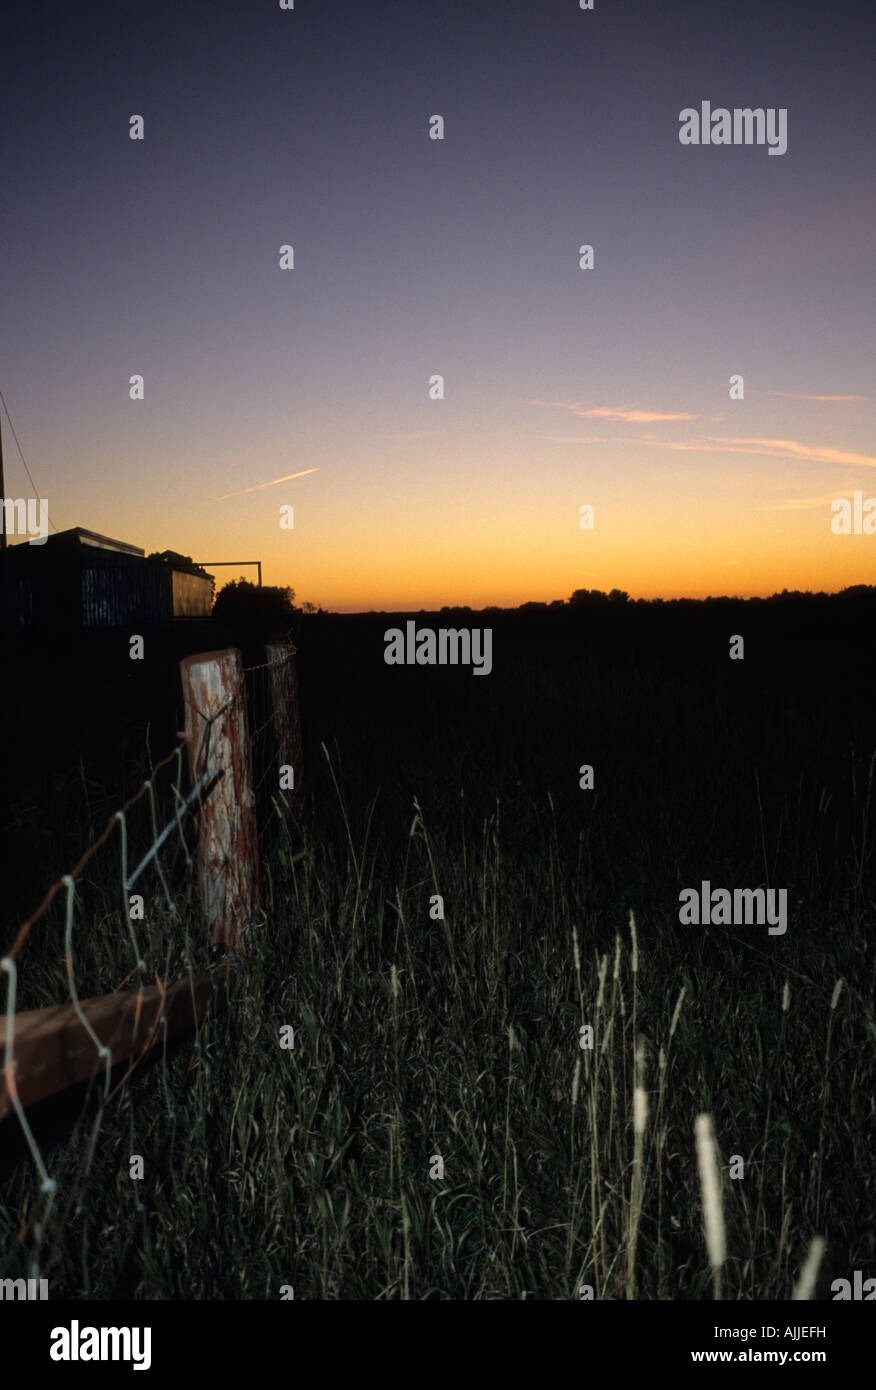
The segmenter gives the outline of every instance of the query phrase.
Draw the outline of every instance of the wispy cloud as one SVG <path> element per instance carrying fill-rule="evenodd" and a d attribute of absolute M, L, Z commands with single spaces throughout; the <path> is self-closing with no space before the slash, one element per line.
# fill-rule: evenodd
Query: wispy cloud
<path fill-rule="evenodd" d="M 786 439 L 721 437 L 707 436 L 708 441 L 723 451 L 746 453 L 816 462 L 822 462 L 869 467 L 876 467 L 876 456 L 822 446 L 812 446 Z"/>
<path fill-rule="evenodd" d="M 810 446 L 791 440 L 782 439 L 703 436 L 688 441 L 658 440 L 652 436 L 634 437 L 551 436 L 542 436 L 552 442 L 578 444 L 619 444 L 660 448 L 678 452 L 728 453 L 779 458 L 788 460 L 848 465 L 860 467 L 876 467 L 876 457 L 859 453 L 822 446 Z"/>
<path fill-rule="evenodd" d="M 642 409 L 638 407 L 607 407 L 585 408 L 581 403 L 556 401 L 529 400 L 525 403 L 539 406 L 561 408 L 569 410 L 580 418 L 621 420 L 630 423 L 650 423 L 664 421 L 682 421 L 695 420 L 702 417 L 685 412 L 662 412 Z"/>
<path fill-rule="evenodd" d="M 754 393 L 768 396 L 812 401 L 836 403 L 859 403 L 869 401 L 870 397 L 859 395 L 842 395 L 814 394 L 786 391 L 763 391 Z"/>
<path fill-rule="evenodd" d="M 226 500 L 233 497 L 275 486 L 281 483 L 319 471 L 318 467 L 313 467 L 299 472 L 288 475 L 257 485 L 226 494 L 215 497 L 211 500 Z"/>

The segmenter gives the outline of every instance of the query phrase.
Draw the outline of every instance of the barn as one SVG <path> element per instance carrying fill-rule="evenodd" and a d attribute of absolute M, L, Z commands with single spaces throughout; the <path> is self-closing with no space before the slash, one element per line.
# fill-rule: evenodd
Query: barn
<path fill-rule="evenodd" d="M 170 552 L 149 556 L 137 546 L 78 527 L 49 536 L 42 544 L 23 543 L 8 548 L 5 553 L 6 621 L 14 630 L 65 631 L 120 627 L 166 625 L 176 620 L 209 618 L 212 604 L 213 580 L 203 569 Z"/>

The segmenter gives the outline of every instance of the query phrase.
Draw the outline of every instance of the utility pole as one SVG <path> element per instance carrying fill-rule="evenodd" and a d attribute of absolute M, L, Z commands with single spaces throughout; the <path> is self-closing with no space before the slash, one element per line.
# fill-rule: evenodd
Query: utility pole
<path fill-rule="evenodd" d="M 0 510 L 2 510 L 2 532 L 0 532 L 0 553 L 5 552 L 7 547 L 6 526 L 5 489 L 5 482 L 3 462 L 2 433 L 2 415 L 0 415 Z"/>

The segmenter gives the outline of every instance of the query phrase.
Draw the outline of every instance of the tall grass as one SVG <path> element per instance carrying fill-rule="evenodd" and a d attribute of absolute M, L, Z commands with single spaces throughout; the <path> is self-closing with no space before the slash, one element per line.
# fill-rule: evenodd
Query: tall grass
<path fill-rule="evenodd" d="M 601 1299 L 781 1299 L 813 1286 L 812 1237 L 828 1243 L 820 1277 L 872 1264 L 874 1022 L 867 988 L 852 984 L 872 975 L 872 945 L 863 945 L 861 894 L 854 897 L 855 930 L 837 914 L 818 928 L 818 970 L 812 970 L 812 935 L 788 932 L 779 970 L 768 938 L 703 928 L 682 944 L 659 886 L 612 892 L 592 876 L 587 826 L 570 830 L 548 798 L 535 806 L 525 789 L 497 801 L 489 814 L 434 812 L 425 792 L 405 814 L 375 816 L 375 799 L 347 804 L 342 773 L 326 750 L 324 792 L 334 794 L 339 817 L 312 822 L 302 849 L 287 839 L 268 850 L 263 941 L 233 985 L 230 1009 L 211 1019 L 194 1046 L 163 1052 L 103 1105 L 101 1076 L 77 1107 L 73 1136 L 41 1142 L 57 1195 L 50 1213 L 26 1153 L 6 1166 L 0 1191 L 0 1263 L 6 1276 L 40 1270 L 55 1297 L 276 1298 L 285 1284 L 303 1299 L 569 1299 L 588 1286 Z M 93 922 L 81 968 L 98 987 L 124 966 L 126 936 L 109 913 Z M 193 910 L 182 920 L 192 948 L 157 928 L 150 960 L 166 978 L 198 964 Z M 64 998 L 63 953 L 48 942 L 30 1003 Z M 719 1200 L 724 1246 L 704 1231 L 700 1175 Z M 702 1112 L 711 1119 L 699 1160 L 693 1126 Z M 146 1160 L 142 1182 L 128 1177 L 131 1153 Z M 296 1029 L 293 1051 L 278 1045 L 284 1023 Z M 745 1158 L 744 1178 L 728 1174 L 733 1154 Z M 444 920 L 428 912 L 434 894 L 444 897 Z M 582 1024 L 593 1026 L 593 1049 L 580 1047 Z M 433 1157 L 444 1159 L 444 1178 L 429 1177 Z M 657 829 L 643 856 L 660 859 Z"/>
<path fill-rule="evenodd" d="M 685 628 L 674 647 L 613 641 L 603 652 L 589 623 L 538 649 L 509 634 L 490 681 L 385 668 L 379 632 L 333 623 L 302 679 L 310 803 L 302 837 L 265 845 L 265 919 L 252 925 L 257 944 L 231 986 L 230 1007 L 184 1045 L 156 1052 L 104 1101 L 104 1078 L 31 1119 L 55 1193 L 51 1206 L 14 1119 L 0 1126 L 0 1268 L 4 1276 L 45 1274 L 53 1297 L 274 1298 L 289 1284 L 298 1298 L 421 1299 L 712 1299 L 809 1298 L 876 1259 L 874 936 L 872 705 L 852 669 L 813 681 L 808 656 L 786 680 L 790 644 L 727 675 L 725 642 L 702 628 L 700 646 L 722 653 L 708 664 Z M 151 979 L 177 980 L 210 961 L 181 842 L 166 846 L 167 893 L 154 873 L 144 877 L 145 921 L 129 923 L 114 840 L 79 881 L 69 941 L 62 897 L 34 928 L 18 963 L 18 1007 L 32 1008 L 68 997 L 65 949 L 80 997 L 136 985 L 140 955 Z M 22 799 L 10 819 L 34 824 L 35 901 L 124 797 L 98 786 L 87 767 Z M 779 939 L 758 928 L 680 927 L 677 891 L 705 876 L 716 884 L 788 886 L 791 926 Z M 130 864 L 153 836 L 149 806 L 130 817 Z M 21 916 L 10 884 L 0 935 L 11 940 Z M 596 792 L 580 792 L 575 771 L 582 759 L 597 763 Z M 697 1154 L 697 1116 L 710 1117 L 710 1143 Z M 144 1180 L 130 1179 L 130 1155 L 144 1157 Z M 295 1028 L 294 1050 L 279 1046 L 285 1024 Z M 125 764 L 126 795 L 143 777 Z M 63 808 L 53 839 L 47 821 L 52 806 Z"/>

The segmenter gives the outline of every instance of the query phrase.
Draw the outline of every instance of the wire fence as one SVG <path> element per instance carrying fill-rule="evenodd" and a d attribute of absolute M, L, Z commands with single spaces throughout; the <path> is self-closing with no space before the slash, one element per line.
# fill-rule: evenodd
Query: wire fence
<path fill-rule="evenodd" d="M 162 1082 L 167 1094 L 167 1044 L 177 1032 L 201 1029 L 209 1010 L 223 1005 L 231 976 L 258 945 L 260 864 L 265 838 L 282 821 L 288 829 L 299 816 L 301 747 L 293 645 L 281 642 L 268 647 L 266 662 L 243 668 L 237 650 L 198 654 L 179 663 L 186 725 L 177 748 L 152 766 L 142 786 L 117 810 L 70 871 L 56 880 L 22 924 L 0 964 L 7 981 L 5 1015 L 0 1016 L 0 1124 L 14 1113 L 37 1174 L 46 1205 L 32 1232 L 31 1277 L 38 1277 L 42 1239 L 58 1193 L 26 1114 L 30 1107 L 80 1083 L 87 1083 L 86 1101 L 98 1087 L 98 1110 L 81 1182 L 87 1174 L 105 1105 L 126 1083 L 157 1043 L 162 1047 Z M 42 938 L 33 971 L 22 969 L 23 953 L 39 934 Z M 63 953 L 52 945 L 63 922 Z M 107 859 L 115 845 L 115 866 Z"/>

